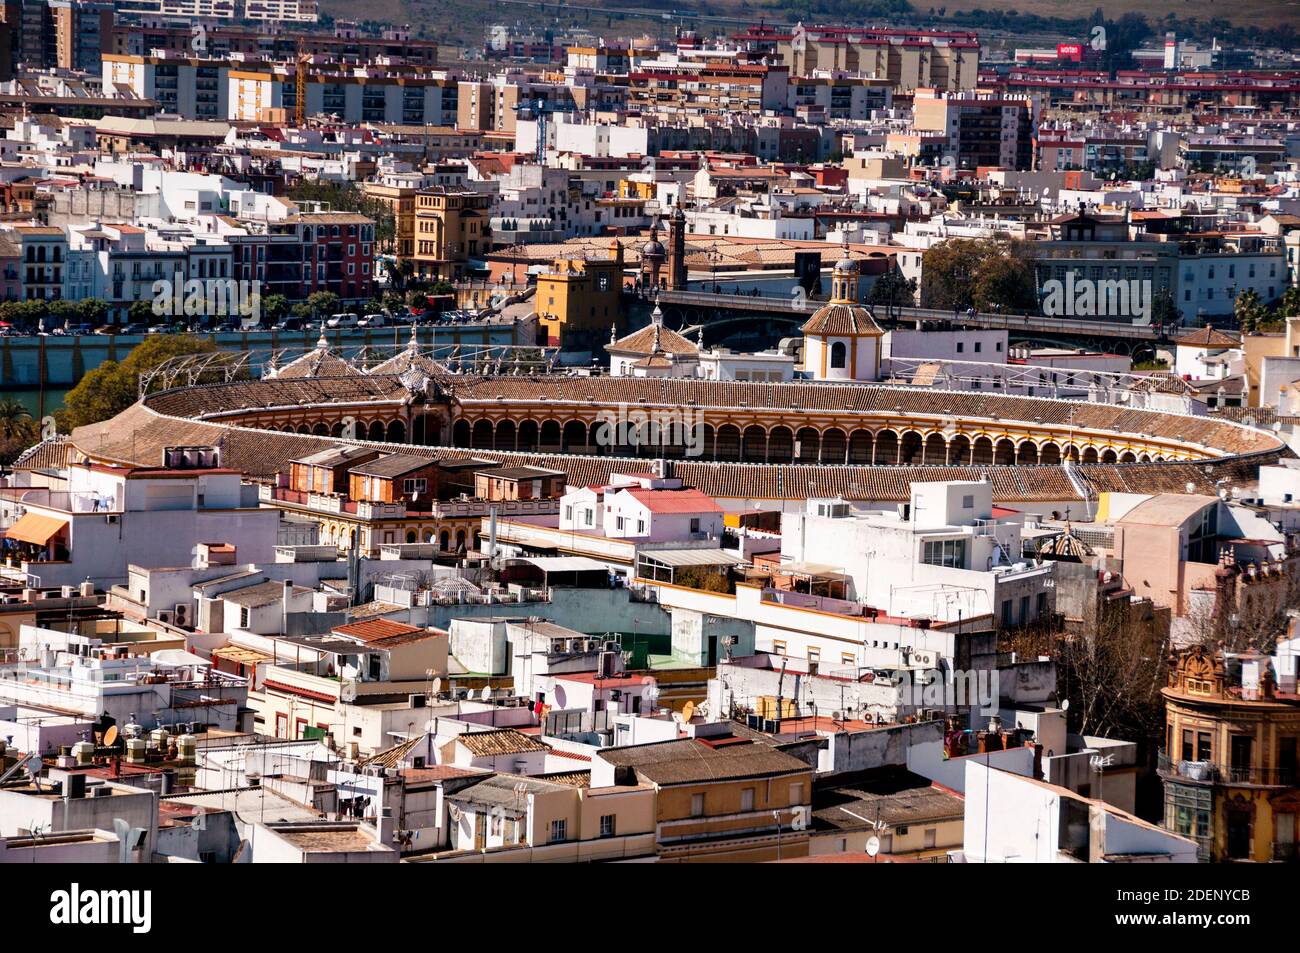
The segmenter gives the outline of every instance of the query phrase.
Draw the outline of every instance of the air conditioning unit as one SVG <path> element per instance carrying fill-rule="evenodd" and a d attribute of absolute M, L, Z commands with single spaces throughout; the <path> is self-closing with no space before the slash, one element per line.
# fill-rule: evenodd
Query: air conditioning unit
<path fill-rule="evenodd" d="M 119 519 L 119 514 L 107 514 L 105 517 L 106 524 L 113 525 L 118 523 Z"/>
<path fill-rule="evenodd" d="M 164 624 L 170 625 L 174 624 L 174 613 L 170 610 L 160 610 L 157 615 L 158 621 Z"/>
<path fill-rule="evenodd" d="M 173 613 L 174 624 L 178 626 L 188 626 L 190 621 L 189 615 L 190 607 L 188 603 L 181 603 L 175 605 Z"/>

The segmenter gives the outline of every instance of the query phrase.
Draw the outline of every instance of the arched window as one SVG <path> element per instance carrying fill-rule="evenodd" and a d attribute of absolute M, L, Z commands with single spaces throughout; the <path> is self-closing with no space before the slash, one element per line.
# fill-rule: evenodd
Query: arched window
<path fill-rule="evenodd" d="M 847 348 L 844 342 L 837 341 L 832 345 L 830 355 L 830 366 L 835 369 L 842 369 L 846 367 L 847 353 Z"/>

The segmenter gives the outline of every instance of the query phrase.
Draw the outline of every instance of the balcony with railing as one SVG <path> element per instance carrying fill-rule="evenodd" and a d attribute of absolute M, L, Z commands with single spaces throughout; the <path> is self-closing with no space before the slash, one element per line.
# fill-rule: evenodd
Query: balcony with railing
<path fill-rule="evenodd" d="M 98 494 L 90 493 L 73 493 L 66 491 L 56 491 L 41 487 L 29 488 L 8 488 L 0 489 L 0 498 L 24 506 L 35 506 L 70 514 L 81 513 L 119 514 L 123 511 L 110 499 Z"/>
<path fill-rule="evenodd" d="M 1187 783 L 1226 786 L 1289 787 L 1296 786 L 1296 770 L 1292 767 L 1262 767 L 1250 765 L 1223 765 L 1210 760 L 1172 760 L 1163 749 L 1158 754 L 1157 768 L 1162 777 Z"/>

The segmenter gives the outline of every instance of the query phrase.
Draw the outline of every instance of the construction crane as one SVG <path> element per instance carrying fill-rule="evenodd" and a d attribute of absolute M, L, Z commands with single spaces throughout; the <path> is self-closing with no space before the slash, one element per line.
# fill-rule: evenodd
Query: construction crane
<path fill-rule="evenodd" d="M 308 55 L 305 48 L 304 39 L 300 36 L 297 42 L 297 63 L 295 83 L 295 126 L 301 128 L 305 125 L 306 113 L 306 95 Z"/>

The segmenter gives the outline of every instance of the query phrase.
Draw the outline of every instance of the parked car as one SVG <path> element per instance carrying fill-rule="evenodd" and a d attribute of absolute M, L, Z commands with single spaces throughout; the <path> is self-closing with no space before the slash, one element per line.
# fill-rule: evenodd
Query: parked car
<path fill-rule="evenodd" d="M 349 313 L 340 313 L 331 316 L 327 322 L 327 326 L 331 328 L 354 328 L 358 326 L 358 319 L 356 315 Z"/>
<path fill-rule="evenodd" d="M 304 324 L 302 318 L 290 317 L 277 322 L 273 327 L 273 331 L 290 332 L 303 330 Z"/>
<path fill-rule="evenodd" d="M 383 328 L 392 326 L 394 322 L 390 319 L 388 315 L 380 313 L 372 313 L 364 316 L 359 323 L 358 327 L 371 328 Z"/>

